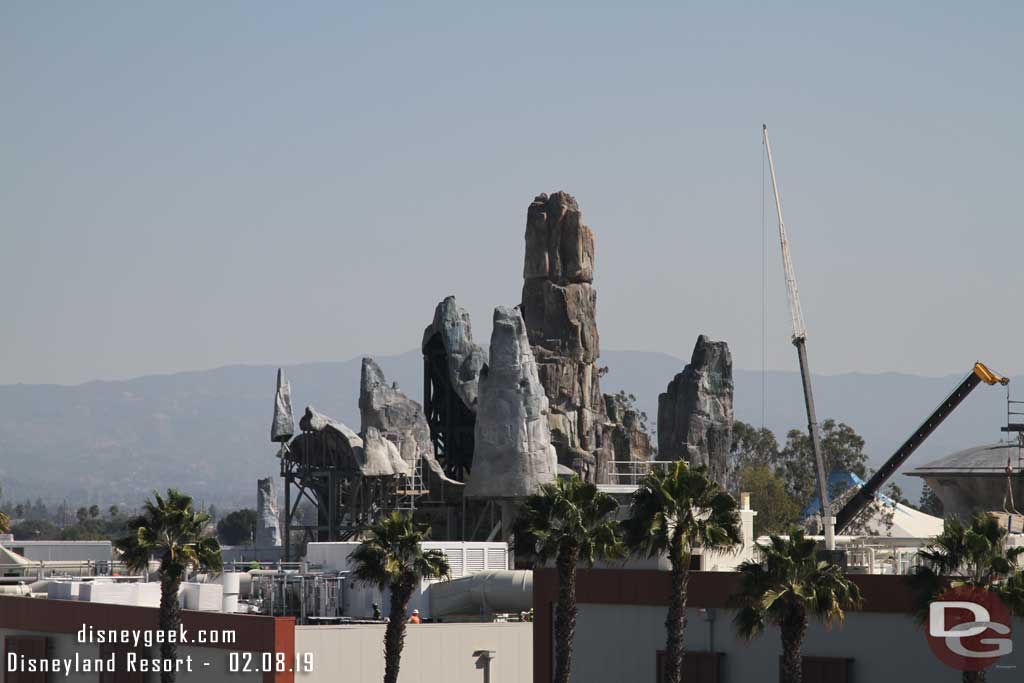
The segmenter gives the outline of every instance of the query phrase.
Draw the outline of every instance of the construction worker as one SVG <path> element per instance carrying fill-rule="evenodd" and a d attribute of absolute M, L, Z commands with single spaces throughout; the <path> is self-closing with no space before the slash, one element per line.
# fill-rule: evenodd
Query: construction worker
<path fill-rule="evenodd" d="M 372 602 L 373 619 L 378 620 L 382 619 L 382 614 L 378 603 L 374 602 L 373 604 Z"/>
<path fill-rule="evenodd" d="M 417 624 L 421 623 L 421 620 L 418 609 L 414 609 L 408 623 Z"/>

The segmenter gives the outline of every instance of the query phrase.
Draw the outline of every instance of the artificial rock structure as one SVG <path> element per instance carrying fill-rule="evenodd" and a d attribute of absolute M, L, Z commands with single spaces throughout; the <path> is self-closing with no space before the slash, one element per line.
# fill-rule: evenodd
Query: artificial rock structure
<path fill-rule="evenodd" d="M 278 508 L 275 478 L 270 477 L 257 480 L 257 525 L 255 533 L 255 544 L 259 547 L 273 547 L 281 545 L 280 517 Z"/>
<path fill-rule="evenodd" d="M 548 399 L 538 377 L 538 367 L 533 355 L 522 316 L 517 308 L 499 307 L 495 309 L 490 351 L 490 363 L 481 373 L 477 414 L 473 469 L 466 488 L 466 496 L 500 499 L 523 497 L 536 492 L 541 485 L 555 481 L 557 468 L 556 453 L 551 441 L 548 423 L 549 411 Z"/>
<path fill-rule="evenodd" d="M 294 433 L 294 423 L 292 407 L 290 384 L 284 379 L 283 370 L 279 368 L 277 375 L 277 387 L 275 395 L 275 404 L 271 430 L 271 441 L 277 443 L 286 443 L 291 439 Z"/>
<path fill-rule="evenodd" d="M 432 323 L 425 328 L 421 346 L 424 359 L 424 409 L 436 457 L 447 476 L 460 481 L 465 481 L 472 465 L 480 373 L 487 361 L 487 355 L 473 340 L 469 313 L 457 304 L 454 296 L 449 296 L 437 305 Z"/>
<path fill-rule="evenodd" d="M 731 448 L 733 417 L 733 382 L 731 353 L 726 342 L 714 340 L 700 334 L 693 351 L 691 362 L 669 383 L 666 392 L 659 395 L 657 429 L 659 458 L 663 460 L 683 459 L 689 461 L 692 466 L 708 466 L 710 476 L 722 486 L 727 484 L 729 452 Z"/>
<path fill-rule="evenodd" d="M 434 457 L 434 450 L 424 412 L 419 403 L 410 399 L 394 384 L 389 385 L 381 369 L 372 358 L 366 357 L 362 362 L 359 402 L 361 421 L 361 431 L 365 438 L 371 429 L 378 431 L 379 435 L 396 446 L 410 474 L 417 468 L 419 459 L 436 473 L 441 473 Z"/>
<path fill-rule="evenodd" d="M 577 201 L 564 191 L 550 195 L 540 194 L 530 205 L 527 214 L 525 262 L 521 309 L 538 367 L 538 375 L 550 402 L 549 426 L 559 462 L 592 482 L 598 477 L 597 454 L 601 447 L 602 425 L 606 417 L 603 395 L 600 390 L 598 369 L 599 341 L 596 323 L 596 291 L 593 286 L 594 239 L 591 230 L 583 223 Z"/>
<path fill-rule="evenodd" d="M 604 446 L 612 448 L 611 460 L 623 463 L 643 462 L 650 460 L 652 452 L 651 436 L 646 429 L 643 416 L 622 396 L 605 394 L 604 397 L 608 420 L 605 425 L 605 435 Z M 618 483 L 608 475 L 609 483 Z"/>

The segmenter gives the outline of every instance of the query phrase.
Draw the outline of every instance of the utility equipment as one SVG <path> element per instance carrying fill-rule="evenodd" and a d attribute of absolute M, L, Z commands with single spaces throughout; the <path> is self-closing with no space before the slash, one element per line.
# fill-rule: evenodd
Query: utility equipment
<path fill-rule="evenodd" d="M 781 204 L 767 130 L 767 126 L 763 124 L 763 141 L 766 149 L 777 213 L 779 234 L 786 282 L 792 327 L 792 342 L 797 350 L 808 422 L 808 428 L 815 460 L 818 486 L 827 550 L 834 550 L 834 532 L 832 519 L 829 515 L 829 502 L 820 435 L 816 415 L 806 348 L 806 331 L 795 274 L 790 253 L 788 238 L 782 217 Z"/>
<path fill-rule="evenodd" d="M 845 528 L 873 499 L 885 483 L 912 454 L 967 397 L 982 382 L 988 385 L 1007 385 L 1010 380 L 992 371 L 979 361 L 971 371 L 921 425 L 873 475 L 855 494 L 836 515 L 836 532 L 841 533 Z"/>

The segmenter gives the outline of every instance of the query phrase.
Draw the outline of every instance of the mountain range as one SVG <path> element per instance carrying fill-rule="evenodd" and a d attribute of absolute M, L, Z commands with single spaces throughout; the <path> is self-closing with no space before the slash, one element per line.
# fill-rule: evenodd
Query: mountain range
<path fill-rule="evenodd" d="M 18 384 L 0 386 L 0 481 L 5 499 L 67 500 L 72 505 L 88 504 L 137 506 L 150 490 L 175 486 L 192 493 L 198 501 L 225 509 L 255 506 L 255 479 L 277 474 L 277 462 L 269 436 L 276 366 L 236 366 L 114 381 L 94 381 L 75 386 Z M 894 373 L 870 374 L 817 375 L 813 379 L 819 419 L 833 418 L 850 424 L 865 439 L 871 465 L 881 464 L 958 383 L 963 376 L 925 377 Z M 737 419 L 774 430 L 781 442 L 790 428 L 807 428 L 799 376 L 795 371 L 735 371 L 735 411 Z M 309 363 L 284 367 L 292 386 L 297 419 L 307 404 L 357 429 L 360 357 L 345 361 Z M 997 441 L 1006 419 L 1006 391 L 982 385 L 915 454 L 903 469 L 939 458 L 959 448 Z M 604 351 L 600 363 L 610 368 L 601 385 L 606 394 L 622 390 L 637 396 L 637 404 L 655 424 L 658 395 L 686 362 L 664 352 Z M 389 379 L 418 401 L 422 398 L 422 356 L 416 351 L 376 358 Z M 895 479 L 913 501 L 919 493 L 920 481 L 900 475 Z"/>

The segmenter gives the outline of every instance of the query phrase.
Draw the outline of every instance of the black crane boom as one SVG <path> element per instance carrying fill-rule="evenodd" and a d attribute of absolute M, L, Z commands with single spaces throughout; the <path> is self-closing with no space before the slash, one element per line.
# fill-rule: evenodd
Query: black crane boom
<path fill-rule="evenodd" d="M 935 410 L 924 422 L 873 475 L 864 486 L 860 488 L 836 515 L 836 534 L 841 533 L 849 524 L 872 500 L 885 483 L 916 450 L 970 394 L 982 381 L 990 385 L 998 383 L 1004 385 L 1010 381 L 992 372 L 981 363 L 977 363 L 974 368 L 959 385 Z"/>

